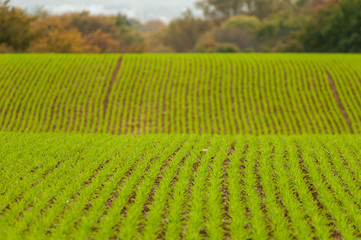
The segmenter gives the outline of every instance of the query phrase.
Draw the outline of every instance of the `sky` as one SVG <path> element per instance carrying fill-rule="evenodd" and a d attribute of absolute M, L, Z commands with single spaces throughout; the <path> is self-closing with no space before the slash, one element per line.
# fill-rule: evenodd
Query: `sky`
<path fill-rule="evenodd" d="M 151 19 L 159 19 L 168 22 L 172 19 L 181 15 L 182 12 L 188 8 L 195 10 L 194 5 L 197 0 L 11 0 L 10 4 L 27 9 L 30 13 L 36 6 L 42 6 L 51 13 L 55 13 L 55 14 L 67 12 L 87 10 L 94 14 L 115 14 L 120 12 L 132 18 L 136 18 L 141 21 L 144 22 Z"/>

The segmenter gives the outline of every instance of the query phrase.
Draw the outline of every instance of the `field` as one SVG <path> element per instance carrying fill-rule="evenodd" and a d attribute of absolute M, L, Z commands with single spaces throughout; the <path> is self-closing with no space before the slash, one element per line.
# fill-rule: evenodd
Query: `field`
<path fill-rule="evenodd" d="M 361 133 L 361 55 L 273 54 L 199 55 L 195 54 L 165 55 L 0 55 L 0 131 L 104 133 L 119 134 L 170 133 L 193 134 L 246 134 L 257 135 L 280 134 L 320 134 Z"/>
<path fill-rule="evenodd" d="M 312 238 L 325 239 L 329 237 L 351 239 L 360 236 L 361 224 L 360 192 L 361 159 L 361 136 L 316 136 L 264 137 L 175 135 L 114 136 L 108 135 L 44 134 L 4 133 L 0 137 L 1 161 L 1 195 L 0 233 L 5 239 L 36 238 L 73 239 L 106 239 L 110 238 L 129 239 L 136 237 L 147 239 L 165 238 L 170 239 L 202 239 L 206 237 L 213 239 L 269 239 L 307 239 Z"/>
<path fill-rule="evenodd" d="M 361 55 L 341 54 L 148 54 L 144 55 L 38 54 L 0 54 L 0 239 L 256 239 L 356 239 L 361 237 Z"/>

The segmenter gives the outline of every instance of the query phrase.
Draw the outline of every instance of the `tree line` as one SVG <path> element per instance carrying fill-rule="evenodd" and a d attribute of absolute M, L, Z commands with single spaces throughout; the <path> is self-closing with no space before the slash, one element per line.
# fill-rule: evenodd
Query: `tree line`
<path fill-rule="evenodd" d="M 180 18 L 173 19 L 168 25 L 158 20 L 153 20 L 143 23 L 135 19 L 131 19 L 122 14 L 112 15 L 92 15 L 87 11 L 56 15 L 51 15 L 42 8 L 38 8 L 31 14 L 20 8 L 11 5 L 9 0 L 0 0 L 0 53 L 9 52 L 51 52 L 74 53 L 120 53 L 163 52 L 361 52 L 361 0 L 199 0 L 195 6 L 203 12 L 202 16 L 195 16 L 190 9 L 185 11 Z"/>

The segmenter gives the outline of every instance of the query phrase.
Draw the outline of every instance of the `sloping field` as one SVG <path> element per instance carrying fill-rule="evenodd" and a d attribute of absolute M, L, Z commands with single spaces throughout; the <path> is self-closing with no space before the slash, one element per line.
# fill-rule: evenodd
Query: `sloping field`
<path fill-rule="evenodd" d="M 216 54 L 80 55 L 31 54 L 27 55 L 0 55 L 0 239 L 9 239 L 247 239 L 355 239 L 361 236 L 361 55 L 323 54 Z"/>
<path fill-rule="evenodd" d="M 345 136 L 249 137 L 178 135 L 117 136 L 101 135 L 2 133 L 0 137 L 0 232 L 2 239 L 130 239 L 136 237 L 147 239 L 165 238 L 170 239 L 202 239 L 206 237 L 214 239 L 326 239 L 330 237 L 338 239 L 353 239 L 360 236 L 361 226 L 361 182 L 359 177 L 361 173 L 361 137 L 354 135 Z"/>
<path fill-rule="evenodd" d="M 169 133 L 224 134 L 250 134 L 255 135 L 278 134 L 302 134 L 361 133 L 361 55 L 323 54 L 250 54 L 222 55 L 215 54 L 123 55 L 0 55 L 0 131 L 106 133 L 118 134 Z"/>

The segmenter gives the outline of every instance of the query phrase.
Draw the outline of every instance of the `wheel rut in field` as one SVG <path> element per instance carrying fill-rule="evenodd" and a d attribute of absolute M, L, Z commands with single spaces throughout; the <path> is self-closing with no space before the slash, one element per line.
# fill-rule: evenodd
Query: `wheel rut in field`
<path fill-rule="evenodd" d="M 343 105 L 341 101 L 340 97 L 336 88 L 335 82 L 333 81 L 332 77 L 328 71 L 326 69 L 326 71 L 328 78 L 329 84 L 330 86 L 335 99 L 340 110 L 347 123 L 348 127 L 349 127 L 352 134 L 354 133 L 354 131 L 351 124 L 351 121 L 348 115 L 347 114 L 346 110 Z"/>
<path fill-rule="evenodd" d="M 119 72 L 123 58 L 124 57 L 120 57 L 117 62 L 114 70 L 112 74 L 108 88 L 105 96 L 103 104 L 104 104 L 104 108 L 103 117 L 105 118 L 106 113 L 107 111 L 109 100 L 110 94 L 117 76 Z"/>

